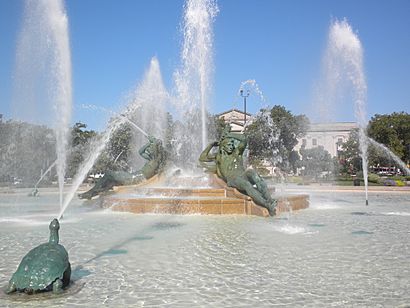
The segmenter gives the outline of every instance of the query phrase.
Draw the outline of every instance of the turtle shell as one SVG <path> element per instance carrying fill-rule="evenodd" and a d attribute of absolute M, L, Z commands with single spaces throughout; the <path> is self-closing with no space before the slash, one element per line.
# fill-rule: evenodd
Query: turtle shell
<path fill-rule="evenodd" d="M 47 289 L 52 283 L 58 279 L 63 279 L 64 272 L 71 267 L 68 258 L 68 254 L 66 250 L 62 245 L 53 243 L 44 243 L 34 248 L 25 255 L 20 264 L 17 270 L 13 275 L 10 282 L 15 284 L 17 290 L 27 290 L 25 289 L 36 291 Z"/>

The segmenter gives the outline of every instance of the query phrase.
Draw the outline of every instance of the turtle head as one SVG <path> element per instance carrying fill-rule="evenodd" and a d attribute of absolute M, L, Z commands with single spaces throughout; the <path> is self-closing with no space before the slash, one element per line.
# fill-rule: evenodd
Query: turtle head
<path fill-rule="evenodd" d="M 59 240 L 59 236 L 58 231 L 60 227 L 59 222 L 57 219 L 53 219 L 50 224 L 49 226 L 50 234 L 49 243 L 52 244 L 58 244 Z"/>

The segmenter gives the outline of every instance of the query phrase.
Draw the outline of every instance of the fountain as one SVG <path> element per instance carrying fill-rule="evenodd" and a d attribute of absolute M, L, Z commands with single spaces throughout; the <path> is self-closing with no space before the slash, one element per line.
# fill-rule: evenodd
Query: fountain
<path fill-rule="evenodd" d="M 148 136 L 148 133 L 128 118 L 146 119 L 141 122 L 147 130 L 158 135 L 163 136 L 165 128 L 163 122 L 159 124 L 154 123 L 154 116 L 157 115 L 159 120 L 165 119 L 165 112 L 163 108 L 163 102 L 167 99 L 168 95 L 163 85 L 158 60 L 153 58 L 142 82 L 127 98 L 128 103 L 124 111 L 120 113 L 113 113 L 114 116 L 103 134 L 92 142 L 90 146 L 88 155 L 79 168 L 72 185 L 66 196 L 58 217 L 60 219 L 73 198 L 75 194 L 101 153 L 103 151 L 112 135 L 119 127 L 125 123 L 129 123 L 139 131 L 143 135 L 144 139 Z"/>
<path fill-rule="evenodd" d="M 0 306 L 34 307 L 41 306 L 165 306 L 172 307 L 201 306 L 216 307 L 235 306 L 266 307 L 279 306 L 300 307 L 359 306 L 370 307 L 382 305 L 395 307 L 409 305 L 410 272 L 407 267 L 409 246 L 408 241 L 408 190 L 398 187 L 393 190 L 386 188 L 369 189 L 369 194 L 374 196 L 371 209 L 365 207 L 359 194 L 355 190 L 289 185 L 287 191 L 310 194 L 310 207 L 293 216 L 291 222 L 280 217 L 272 219 L 254 216 L 266 216 L 267 208 L 253 206 L 252 201 L 234 188 L 222 186 L 214 176 L 184 177 L 184 172 L 175 167 L 145 187 L 123 186 L 115 188 L 115 193 L 92 201 L 80 201 L 74 194 L 112 134 L 118 127 L 129 120 L 140 128 L 140 135 L 153 133 L 139 120 L 127 116 L 144 107 L 143 82 L 137 89 L 138 105 L 131 104 L 111 120 L 106 130 L 92 146 L 92 150 L 74 180 L 69 192 L 65 196 L 59 217 L 64 216 L 62 232 L 70 258 L 64 254 L 52 259 L 59 261 L 58 274 L 52 275 L 53 285 L 47 280 L 45 287 L 59 292 L 67 281 L 68 270 L 72 265 L 70 286 L 58 295 L 42 292 L 29 297 L 24 293 L 4 294 L 11 276 L 9 291 L 16 289 L 31 291 L 43 290 L 35 286 L 27 289 L 25 284 L 17 286 L 12 272 L 26 269 L 26 258 L 19 264 L 20 259 L 36 242 L 41 243 L 45 227 L 55 215 L 59 191 L 46 188 L 41 198 L 28 198 L 26 189 L 16 189 L 13 193 L 0 189 L 0 249 L 4 262 L 0 269 L 0 280 L 3 284 L 0 293 Z M 43 245 L 57 245 L 55 232 L 59 223 L 55 219 L 50 226 L 50 242 L 42 245 L 29 252 L 29 257 Z M 188 207 L 195 210 L 187 213 L 198 213 L 198 208 L 207 208 L 209 213 L 226 215 L 179 215 Z M 139 213 L 158 213 L 155 215 L 136 215 L 125 212 L 132 206 Z M 94 206 L 99 203 L 109 203 L 109 210 Z M 39 268 L 27 267 L 32 274 Z M 187 6 L 202 2 L 189 1 Z M 48 261 L 43 269 L 50 269 Z M 40 262 L 47 261 L 48 253 Z"/>
<path fill-rule="evenodd" d="M 326 95 L 323 96 L 321 102 L 328 106 L 335 103 L 340 98 L 345 85 L 349 87 L 347 93 L 350 93 L 354 103 L 354 112 L 359 128 L 359 140 L 362 162 L 363 175 L 365 184 L 365 201 L 368 205 L 368 164 L 367 155 L 368 143 L 365 131 L 367 126 L 366 111 L 366 104 L 367 86 L 364 73 L 363 60 L 363 49 L 360 41 L 358 37 L 353 31 L 345 18 L 341 21 L 335 20 L 330 27 L 327 46 L 324 58 L 325 79 L 323 91 Z"/>
<path fill-rule="evenodd" d="M 148 136 L 148 142 L 139 151 L 140 156 L 147 160 L 144 166 L 136 172 L 131 173 L 122 171 L 111 171 L 107 170 L 102 178 L 98 180 L 94 187 L 85 193 L 79 195 L 80 198 L 85 199 L 89 199 L 101 193 L 109 190 L 118 185 L 135 185 L 147 180 L 161 173 L 165 167 L 166 159 L 166 152 L 163 147 L 161 140 L 155 138 L 151 136 Z"/>
<path fill-rule="evenodd" d="M 56 164 L 59 188 L 59 199 L 60 209 L 63 209 L 63 196 L 67 153 L 71 112 L 72 91 L 71 86 L 71 62 L 68 31 L 68 22 L 62 1 L 27 1 L 25 4 L 24 21 L 17 45 L 14 98 L 14 107 L 17 112 L 17 116 L 33 122 L 48 120 L 45 116 L 54 119 L 52 124 L 55 132 L 57 157 Z M 36 247 L 27 254 L 10 280 L 7 292 L 23 291 L 29 294 L 33 292 L 51 290 L 55 293 L 60 293 L 70 282 L 71 270 L 67 252 L 64 247 L 58 244 L 59 238 L 58 231 L 60 227 L 57 218 L 50 223 L 50 238 L 49 242 Z M 41 177 L 30 195 L 37 195 L 37 185 L 42 179 Z M 45 173 L 52 169 L 53 163 Z M 36 119 L 37 113 L 42 115 Z"/>
<path fill-rule="evenodd" d="M 147 133 L 159 139 L 164 140 L 167 129 L 167 105 L 170 99 L 170 96 L 163 83 L 159 61 L 155 56 L 150 60 L 150 64 L 144 75 L 143 80 L 138 86 L 127 95 L 126 100 L 127 108 L 123 113 L 126 117 L 127 122 L 137 130 L 132 133 L 132 139 L 131 146 L 136 149 L 140 148 L 146 143 Z M 133 169 L 137 169 L 144 163 L 140 156 L 132 151 L 130 159 Z M 140 127 L 142 131 L 137 128 Z"/>
<path fill-rule="evenodd" d="M 291 221 L 242 215 L 169 215 L 165 214 L 143 215 L 99 209 L 74 198 L 65 213 L 60 234 L 69 253 L 72 269 L 70 286 L 59 296 L 43 293 L 28 296 L 24 293 L 7 295 L 0 291 L 0 305 L 26 307 L 42 305 L 55 306 L 94 306 L 100 304 L 130 306 L 137 304 L 145 305 L 183 306 L 190 305 L 215 306 L 244 305 L 266 307 L 274 305 L 328 307 L 329 305 L 374 306 L 381 302 L 387 306 L 397 307 L 409 303 L 408 290 L 409 274 L 405 265 L 408 257 L 407 233 L 410 214 L 408 207 L 408 191 L 368 191 L 373 200 L 371 208 L 364 206 L 360 193 L 332 187 L 329 191 L 308 186 L 300 187 L 289 185 L 287 190 L 310 193 L 310 208 L 294 215 Z M 16 205 L 9 201 L 17 196 L 0 192 L 0 240 L 4 266 L 0 267 L 0 279 L 3 290 L 25 254 L 35 246 L 42 243 L 50 215 L 54 215 L 58 191 L 49 191 L 37 199 L 20 195 L 20 210 L 12 214 Z"/>
<path fill-rule="evenodd" d="M 13 104 L 15 116 L 33 122 L 41 122 L 53 125 L 56 138 L 57 169 L 60 197 L 60 209 L 63 205 L 63 193 L 66 163 L 66 157 L 71 117 L 72 92 L 71 85 L 71 61 L 68 30 L 68 21 L 62 0 L 56 1 L 26 1 L 22 30 L 18 40 L 16 58 L 14 100 Z M 53 123 L 48 123 L 49 119 L 53 119 Z"/>
<path fill-rule="evenodd" d="M 182 65 L 174 74 L 177 96 L 175 99 L 176 108 L 180 115 L 195 120 L 195 116 L 199 112 L 199 120 L 201 124 L 201 130 L 194 133 L 189 127 L 183 128 L 179 135 L 182 136 L 190 136 L 188 141 L 179 140 L 178 143 L 188 143 L 193 150 L 191 156 L 186 158 L 192 162 L 196 161 L 199 155 L 208 143 L 207 130 L 207 110 L 210 97 L 211 81 L 211 77 L 213 69 L 213 36 L 212 23 L 218 12 L 218 8 L 214 0 L 186 0 L 182 29 L 184 38 L 181 54 Z"/>
<path fill-rule="evenodd" d="M 69 286 L 71 274 L 71 266 L 68 259 L 68 254 L 64 246 L 59 244 L 59 236 L 58 232 L 60 227 L 58 220 L 54 219 L 49 225 L 50 233 L 49 242 L 40 245 L 31 250 L 22 260 L 17 270 L 13 275 L 10 281 L 7 289 L 7 293 L 19 291 L 23 291 L 29 294 L 36 292 L 52 290 L 55 293 L 61 293 L 65 287 Z"/>
<path fill-rule="evenodd" d="M 258 96 L 261 102 L 261 103 L 265 103 L 265 98 L 262 91 L 261 91 L 259 86 L 255 79 L 250 79 L 241 82 L 238 92 L 238 96 L 240 95 L 241 91 L 243 91 L 246 89 L 248 89 L 246 90 L 255 94 Z M 264 107 L 266 106 L 262 106 L 262 108 Z"/>

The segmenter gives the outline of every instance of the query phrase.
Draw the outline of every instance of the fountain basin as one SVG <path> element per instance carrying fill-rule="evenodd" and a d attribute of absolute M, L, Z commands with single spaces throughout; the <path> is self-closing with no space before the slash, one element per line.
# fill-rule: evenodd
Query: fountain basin
<path fill-rule="evenodd" d="M 265 217 L 269 216 L 268 210 L 254 203 L 250 197 L 241 193 L 237 190 L 227 186 L 221 181 L 215 180 L 212 185 L 216 186 L 212 188 L 164 187 L 159 183 L 156 187 L 136 186 L 121 186 L 114 189 L 115 194 L 102 196 L 100 199 L 100 206 L 104 208 L 109 208 L 114 211 L 129 212 L 138 214 L 151 213 L 180 214 L 205 214 L 224 215 L 228 214 L 247 215 L 252 215 Z M 277 208 L 277 214 L 289 211 L 294 211 L 307 208 L 309 205 L 309 198 L 307 194 L 301 195 L 285 195 L 277 197 L 278 201 Z"/>
<path fill-rule="evenodd" d="M 106 211 L 91 205 L 100 199 L 86 201 L 74 198 L 63 219 L 62 237 L 70 256 L 73 282 L 61 296 L 43 293 L 29 297 L 25 294 L 6 295 L 0 290 L 0 307 L 13 307 L 64 306 L 93 307 L 104 305 L 126 307 L 138 306 L 213 307 L 239 306 L 258 307 L 364 307 L 400 307 L 410 303 L 408 258 L 409 254 L 408 228 L 410 215 L 408 203 L 410 192 L 393 191 L 381 194 L 370 190 L 370 206 L 364 206 L 363 192 L 339 190 L 317 191 L 314 186 L 302 187 L 294 185 L 286 188 L 297 194 L 302 189 L 309 193 L 310 207 L 287 219 L 269 219 L 246 215 L 137 215 L 125 212 Z M 24 255 L 34 244 L 44 242 L 44 230 L 58 209 L 58 192 L 55 188 L 37 198 L 27 197 L 28 189 L 16 189 L 16 194 L 0 194 L 0 249 L 4 258 L 0 270 L 0 279 L 3 289 Z M 9 219 L 29 216 L 30 222 Z"/>

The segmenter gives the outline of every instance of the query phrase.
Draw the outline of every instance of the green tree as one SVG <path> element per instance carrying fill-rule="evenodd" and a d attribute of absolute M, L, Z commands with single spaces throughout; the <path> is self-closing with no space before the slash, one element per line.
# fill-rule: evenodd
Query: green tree
<path fill-rule="evenodd" d="M 369 137 L 389 148 L 393 152 L 403 161 L 409 163 L 410 159 L 410 114 L 403 112 L 395 113 L 384 115 L 377 114 L 370 119 L 367 132 Z"/>
<path fill-rule="evenodd" d="M 96 132 L 92 130 L 86 130 L 87 126 L 86 124 L 80 122 L 76 122 L 72 128 L 71 133 L 71 148 L 70 152 L 68 156 L 68 160 L 66 172 L 67 177 L 74 177 L 77 172 L 79 167 L 83 161 L 85 156 L 89 151 L 91 141 L 97 136 Z"/>
<path fill-rule="evenodd" d="M 271 109 L 262 109 L 247 128 L 247 133 L 249 137 L 250 163 L 262 160 L 268 161 L 274 165 L 279 167 L 286 171 L 295 170 L 298 159 L 297 153 L 293 149 L 298 142 L 298 138 L 304 137 L 309 124 L 308 118 L 304 115 L 294 115 L 283 106 L 276 105 Z"/>
<path fill-rule="evenodd" d="M 344 143 L 340 144 L 341 149 L 338 153 L 338 165 L 335 169 L 344 174 L 355 174 L 359 171 L 362 171 L 362 159 L 360 154 L 359 139 L 359 133 L 357 129 L 351 131 L 348 139 Z M 380 164 L 384 166 L 390 165 L 389 159 L 382 152 L 376 148 L 372 144 L 368 144 L 368 150 L 367 157 L 369 166 L 374 166 Z"/>
<path fill-rule="evenodd" d="M 5 121 L 1 120 L 0 125 L 0 181 L 11 181 L 15 178 L 22 179 L 24 183 L 30 185 L 34 183 L 39 179 L 41 172 L 46 170 L 52 162 L 56 159 L 54 131 L 45 126 L 10 120 Z"/>
<path fill-rule="evenodd" d="M 297 164 L 303 169 L 302 174 L 308 176 L 316 178 L 316 179 L 325 172 L 330 173 L 333 169 L 333 160 L 329 152 L 325 150 L 323 146 L 313 147 L 315 148 L 305 149 L 303 146 L 300 151 L 302 158 Z"/>
<path fill-rule="evenodd" d="M 209 129 L 209 138 L 207 139 L 214 140 L 219 140 L 221 137 L 222 133 L 226 127 L 230 125 L 229 123 L 225 122 L 225 120 L 215 115 L 208 114 L 207 121 L 209 122 L 207 122 Z"/>
<path fill-rule="evenodd" d="M 340 173 L 345 174 L 355 174 L 362 169 L 362 163 L 360 155 L 359 144 L 359 139 L 358 130 L 352 130 L 348 138 L 345 142 L 341 144 L 341 149 L 338 153 L 339 167 Z"/>
<path fill-rule="evenodd" d="M 74 125 L 71 132 L 71 141 L 72 147 L 75 147 L 81 144 L 86 144 L 91 138 L 95 137 L 96 133 L 95 131 L 91 130 L 86 130 L 87 125 L 83 123 L 79 122 L 78 122 L 74 124 Z"/>
<path fill-rule="evenodd" d="M 108 156 L 111 157 L 112 162 L 111 166 L 111 170 L 128 170 L 128 160 L 131 149 L 130 143 L 132 134 L 132 128 L 130 124 L 124 123 L 115 131 L 110 139 L 109 143 L 107 147 Z"/>
<path fill-rule="evenodd" d="M 132 128 L 130 124 L 124 123 L 118 128 L 114 131 L 109 140 L 107 145 L 99 156 L 93 167 L 89 173 L 103 173 L 109 170 L 118 171 L 116 170 L 130 171 L 130 166 L 129 161 L 131 150 L 131 142 Z"/>

